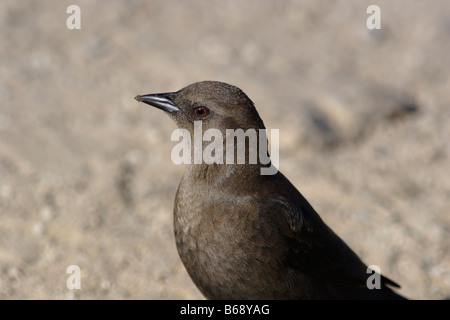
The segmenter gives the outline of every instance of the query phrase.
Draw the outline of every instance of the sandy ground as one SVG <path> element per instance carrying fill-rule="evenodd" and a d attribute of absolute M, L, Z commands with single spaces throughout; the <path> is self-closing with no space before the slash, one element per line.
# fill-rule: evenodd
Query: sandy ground
<path fill-rule="evenodd" d="M 207 1 L 22 1 L 2 0 L 0 10 L 0 299 L 203 299 L 183 268 L 176 251 L 172 225 L 173 198 L 184 168 L 171 163 L 170 152 L 175 143 L 169 140 L 175 125 L 162 112 L 134 101 L 136 94 L 173 91 L 200 80 L 219 80 L 239 86 L 255 103 L 267 127 L 280 129 L 280 170 L 295 184 L 325 220 L 367 263 L 380 266 L 382 272 L 402 285 L 401 293 L 414 299 L 444 299 L 450 297 L 450 57 L 450 2 L 446 1 Z M 367 9 L 372 3 L 381 6 L 381 30 L 366 29 Z M 73 3 L 81 7 L 81 30 L 68 30 L 66 8 Z M 81 290 L 69 290 L 66 285 L 69 265 L 79 265 L 81 272 Z"/>

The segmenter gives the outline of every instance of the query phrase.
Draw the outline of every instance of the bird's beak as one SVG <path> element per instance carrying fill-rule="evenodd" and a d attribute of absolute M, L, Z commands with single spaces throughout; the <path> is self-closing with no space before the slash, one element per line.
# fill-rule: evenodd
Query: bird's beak
<path fill-rule="evenodd" d="M 177 113 L 181 109 L 170 99 L 175 96 L 176 92 L 173 92 L 169 93 L 161 93 L 155 94 L 139 95 L 134 98 L 139 102 L 143 102 L 150 105 L 170 113 L 173 114 Z"/>

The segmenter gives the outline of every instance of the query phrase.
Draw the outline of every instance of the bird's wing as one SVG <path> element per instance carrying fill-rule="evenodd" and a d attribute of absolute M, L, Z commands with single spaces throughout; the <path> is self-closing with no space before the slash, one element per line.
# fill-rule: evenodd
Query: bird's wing
<path fill-rule="evenodd" d="M 366 287 L 367 278 L 373 273 L 368 273 L 367 267 L 360 259 L 321 219 L 305 198 L 299 194 L 294 201 L 282 196 L 267 197 L 261 207 L 260 214 L 269 215 L 273 221 L 282 231 L 289 248 L 286 259 L 289 266 L 324 282 L 349 287 Z M 399 287 L 395 282 L 381 276 L 381 282 L 383 287 L 387 284 Z"/>

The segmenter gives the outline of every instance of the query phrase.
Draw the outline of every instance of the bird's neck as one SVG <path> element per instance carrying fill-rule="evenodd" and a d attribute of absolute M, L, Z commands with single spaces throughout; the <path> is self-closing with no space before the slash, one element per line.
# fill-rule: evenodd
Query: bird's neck
<path fill-rule="evenodd" d="M 247 181 L 257 179 L 260 174 L 261 164 L 191 164 L 186 166 L 185 178 L 195 181 L 200 182 L 200 181 L 212 187 L 219 187 L 228 183 L 231 181 Z"/>
<path fill-rule="evenodd" d="M 268 141 L 265 131 L 257 130 L 249 131 L 239 130 L 233 131 L 219 135 L 219 138 L 226 137 L 221 140 L 216 137 L 213 143 L 203 140 L 195 142 L 190 145 L 190 151 L 191 161 L 187 166 L 185 177 L 192 181 L 196 181 L 205 183 L 209 186 L 219 186 L 232 181 L 240 182 L 244 180 L 248 181 L 257 179 L 260 175 L 274 175 L 278 170 L 272 165 L 268 150 Z"/>

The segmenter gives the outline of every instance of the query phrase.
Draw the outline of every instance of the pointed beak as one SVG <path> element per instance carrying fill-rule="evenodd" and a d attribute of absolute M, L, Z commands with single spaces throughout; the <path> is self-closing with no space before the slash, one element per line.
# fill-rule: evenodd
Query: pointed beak
<path fill-rule="evenodd" d="M 175 91 L 170 93 L 161 93 L 155 94 L 139 95 L 134 98 L 139 102 L 143 102 L 150 105 L 172 114 L 174 114 L 181 110 L 180 109 L 172 100 L 172 98 L 176 95 Z"/>

